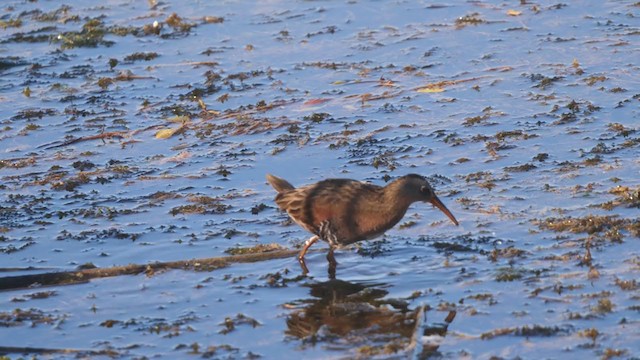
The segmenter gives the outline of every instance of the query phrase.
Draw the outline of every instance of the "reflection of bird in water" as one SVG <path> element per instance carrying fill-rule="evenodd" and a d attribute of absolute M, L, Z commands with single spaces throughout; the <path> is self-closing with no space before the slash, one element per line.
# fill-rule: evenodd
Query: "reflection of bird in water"
<path fill-rule="evenodd" d="M 320 344 L 332 349 L 350 351 L 357 349 L 369 351 L 370 353 L 357 352 L 359 357 L 364 357 L 383 354 L 407 355 L 413 353 L 417 359 L 423 359 L 437 352 L 438 346 L 429 344 L 427 340 L 431 340 L 436 335 L 445 337 L 448 325 L 453 319 L 455 312 L 450 313 L 444 324 L 426 324 L 426 314 L 427 306 L 420 306 L 413 310 L 409 310 L 407 301 L 400 299 L 383 299 L 388 293 L 384 288 L 386 284 L 356 283 L 333 279 L 328 281 L 309 285 L 312 298 L 298 301 L 299 307 L 288 316 L 286 335 L 301 340 L 305 344 L 313 345 Z"/>
<path fill-rule="evenodd" d="M 448 216 L 454 224 L 458 225 L 458 221 L 435 194 L 431 186 L 423 176 L 412 174 L 402 176 L 384 187 L 348 179 L 327 179 L 317 183 L 296 188 L 284 179 L 268 174 L 266 178 L 278 193 L 275 200 L 278 206 L 287 212 L 294 221 L 307 230 L 314 234 L 305 244 L 298 257 L 304 272 L 308 272 L 303 259 L 309 247 L 320 238 L 330 244 L 328 259 L 334 266 L 333 249 L 364 240 L 372 239 L 381 235 L 399 222 L 411 204 L 418 201 L 430 202 Z"/>
<path fill-rule="evenodd" d="M 286 334 L 312 343 L 316 342 L 325 335 L 330 338 L 334 336 L 343 337 L 356 330 L 374 327 L 386 333 L 398 333 L 397 328 L 404 326 L 403 315 L 384 306 L 385 302 L 381 300 L 388 292 L 380 288 L 383 284 L 353 283 L 335 279 L 324 282 L 311 284 L 310 294 L 315 298 L 302 301 L 302 309 L 293 312 L 288 318 Z M 407 329 L 399 333 L 411 337 L 411 331 L 407 334 Z"/>

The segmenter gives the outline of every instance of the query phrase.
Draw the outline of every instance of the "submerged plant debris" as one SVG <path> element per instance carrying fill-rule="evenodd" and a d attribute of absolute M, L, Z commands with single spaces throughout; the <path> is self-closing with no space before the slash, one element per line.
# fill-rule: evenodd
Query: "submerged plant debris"
<path fill-rule="evenodd" d="M 58 2 L 8 0 L 0 18 L 0 302 L 0 356 L 65 359 L 85 357 L 136 358 L 409 358 L 639 358 L 640 256 L 640 151 L 639 8 L 637 1 L 567 2 L 511 2 L 479 1 L 430 4 L 418 2 L 204 2 L 196 4 L 157 1 L 92 4 L 75 0 Z M 275 192 L 264 181 L 269 172 L 300 186 L 327 178 L 348 177 L 382 185 L 407 172 L 425 175 L 461 224 L 457 228 L 429 204 L 415 203 L 398 226 L 381 238 L 336 251 L 337 268 L 331 270 L 326 259 L 326 244 L 318 243 L 307 256 L 308 275 L 303 275 L 294 255 L 310 236 L 274 205 Z"/>

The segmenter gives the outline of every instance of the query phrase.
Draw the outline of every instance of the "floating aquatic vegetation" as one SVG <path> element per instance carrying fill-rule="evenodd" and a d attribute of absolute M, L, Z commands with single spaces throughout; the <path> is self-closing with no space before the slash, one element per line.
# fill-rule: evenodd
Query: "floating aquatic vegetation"
<path fill-rule="evenodd" d="M 225 212 L 229 209 L 230 205 L 222 203 L 221 199 L 202 195 L 198 196 L 192 196 L 186 199 L 194 204 L 183 205 L 172 208 L 169 213 L 174 216 L 181 214 L 183 215 L 190 214 L 221 214 Z"/>
<path fill-rule="evenodd" d="M 472 13 L 460 17 L 456 19 L 455 23 L 460 27 L 462 27 L 468 25 L 477 25 L 487 23 L 487 21 L 483 19 L 479 13 Z"/>
<path fill-rule="evenodd" d="M 640 208 L 640 186 L 635 189 L 625 186 L 619 185 L 609 190 L 609 193 L 616 195 L 616 199 L 600 205 L 605 209 L 610 210 L 618 206 L 623 206 L 631 208 Z"/>
<path fill-rule="evenodd" d="M 10 301 L 15 302 L 24 302 L 29 300 L 46 299 L 57 295 L 57 291 L 39 291 L 41 292 L 36 292 L 28 294 L 26 294 L 19 298 L 14 298 Z"/>
<path fill-rule="evenodd" d="M 27 325 L 33 327 L 44 324 L 47 325 L 52 325 L 64 319 L 65 315 L 48 314 L 41 310 L 36 308 L 25 309 L 17 308 L 9 312 L 0 312 L 0 326 L 5 327 L 11 327 Z"/>
<path fill-rule="evenodd" d="M 241 313 L 240 313 L 233 317 L 226 317 L 223 323 L 218 324 L 225 327 L 218 333 L 225 335 L 235 330 L 237 326 L 244 325 L 248 325 L 255 328 L 261 325 L 258 321 L 252 318 Z"/>
<path fill-rule="evenodd" d="M 284 250 L 284 247 L 275 243 L 270 244 L 260 244 L 250 247 L 236 247 L 225 250 L 225 253 L 232 255 L 249 254 L 261 253 L 279 250 Z"/>
<path fill-rule="evenodd" d="M 496 272 L 495 280 L 499 282 L 509 282 L 522 279 L 528 272 L 527 270 L 520 268 L 506 267 L 498 268 Z"/>
<path fill-rule="evenodd" d="M 485 340 L 489 340 L 499 336 L 509 335 L 527 337 L 545 337 L 554 336 L 560 334 L 568 334 L 574 331 L 572 326 L 546 326 L 535 324 L 536 325 L 527 326 L 497 329 L 490 332 L 487 332 L 480 335 L 481 339 Z"/>
<path fill-rule="evenodd" d="M 103 22 L 99 19 L 95 18 L 93 19 L 89 19 L 83 26 L 81 31 L 72 31 L 61 33 L 56 36 L 52 37 L 51 41 L 60 43 L 62 49 L 71 49 L 79 47 L 83 47 L 112 46 L 115 42 L 103 39 L 107 31 L 107 30 Z"/>
<path fill-rule="evenodd" d="M 542 229 L 547 229 L 559 232 L 564 232 L 581 233 L 602 235 L 606 238 L 614 240 L 618 238 L 616 235 L 618 229 L 625 229 L 629 231 L 632 236 L 640 236 L 640 224 L 640 220 L 636 219 L 630 219 L 620 218 L 616 216 L 603 216 L 589 215 L 581 218 L 566 217 L 564 218 L 550 218 L 542 220 L 536 220 L 535 223 Z"/>
<path fill-rule="evenodd" d="M 125 56 L 123 60 L 126 62 L 145 61 L 149 61 L 154 59 L 158 57 L 159 55 L 158 53 L 154 52 L 136 52 Z M 110 66 L 113 67 L 115 66 Z"/>

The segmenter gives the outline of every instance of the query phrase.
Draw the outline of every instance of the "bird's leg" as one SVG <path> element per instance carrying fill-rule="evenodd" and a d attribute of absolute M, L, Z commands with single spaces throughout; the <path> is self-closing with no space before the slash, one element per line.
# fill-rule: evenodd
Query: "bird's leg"
<path fill-rule="evenodd" d="M 328 273 L 329 279 L 334 280 L 336 277 L 336 267 L 337 263 L 335 259 L 333 246 L 332 248 L 331 246 L 327 255 L 327 259 L 329 264 L 328 269 Z"/>
<path fill-rule="evenodd" d="M 299 254 L 298 257 L 299 260 L 304 260 L 304 256 L 305 256 L 310 246 L 314 244 L 319 238 L 318 236 L 314 235 L 306 241 L 303 247 L 303 248 Z"/>
<path fill-rule="evenodd" d="M 298 259 L 302 272 L 302 275 L 305 276 L 307 275 L 309 271 L 306 265 L 304 258 L 299 258 L 301 259 Z"/>
<path fill-rule="evenodd" d="M 332 247 L 331 246 L 327 254 L 327 257 L 326 257 L 330 264 L 334 265 L 333 266 L 337 265 L 337 261 L 335 259 L 334 252 L 334 248 Z"/>
<path fill-rule="evenodd" d="M 318 239 L 319 241 L 319 237 L 314 235 L 314 236 L 307 240 L 304 245 L 298 256 L 298 260 L 302 269 L 304 275 L 308 274 L 308 269 L 306 265 L 304 257 L 308 250 L 310 246 L 314 244 Z"/>

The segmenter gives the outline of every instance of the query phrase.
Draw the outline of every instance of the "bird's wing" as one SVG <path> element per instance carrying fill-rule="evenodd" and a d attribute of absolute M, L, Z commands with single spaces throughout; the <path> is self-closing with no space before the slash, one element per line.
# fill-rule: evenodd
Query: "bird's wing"
<path fill-rule="evenodd" d="M 302 187 L 279 194 L 276 199 L 278 206 L 289 214 L 293 220 L 314 234 L 318 234 L 320 224 L 329 221 L 337 236 L 344 239 L 351 238 L 357 230 L 354 214 L 356 205 L 361 204 L 364 199 L 378 196 L 381 190 L 379 186 L 348 179 L 328 179 L 315 184 Z"/>

